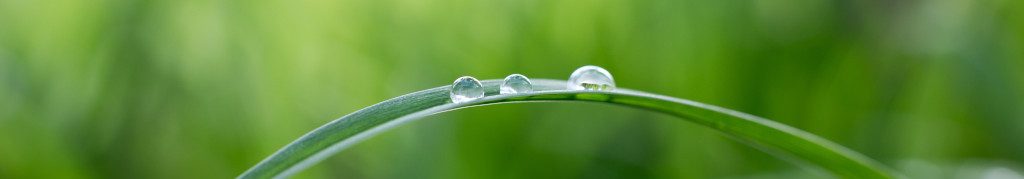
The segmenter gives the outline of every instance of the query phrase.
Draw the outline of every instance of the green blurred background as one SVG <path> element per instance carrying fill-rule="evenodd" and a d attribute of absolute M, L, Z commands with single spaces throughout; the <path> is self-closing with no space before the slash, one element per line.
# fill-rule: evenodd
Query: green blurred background
<path fill-rule="evenodd" d="M 619 86 L 705 102 L 761 116 L 802 129 L 856 150 L 915 178 L 951 178 L 1020 177 L 1024 149 L 1024 0 L 819 1 L 815 0 L 755 1 L 679 0 L 39 0 L 0 0 L 0 178 L 227 178 L 235 176 L 302 134 L 345 114 L 398 95 L 447 84 L 463 74 L 491 80 L 516 72 L 535 78 L 565 79 L 578 66 L 593 64 L 611 70 Z M 637 109 L 586 103 L 537 103 L 489 106 L 446 113 L 398 127 L 348 149 L 299 174 L 298 178 L 749 178 L 828 177 L 815 169 L 787 162 L 729 139 L 718 132 L 671 117 Z"/>

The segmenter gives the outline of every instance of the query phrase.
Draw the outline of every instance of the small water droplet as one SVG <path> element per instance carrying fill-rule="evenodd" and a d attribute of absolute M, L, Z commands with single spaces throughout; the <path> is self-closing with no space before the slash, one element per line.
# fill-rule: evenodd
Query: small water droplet
<path fill-rule="evenodd" d="M 455 80 L 451 87 L 450 93 L 450 97 L 453 103 L 457 103 L 469 101 L 481 98 L 485 95 L 484 90 L 481 83 L 476 79 L 472 77 L 468 76 L 464 76 Z"/>
<path fill-rule="evenodd" d="M 567 85 L 567 89 L 572 90 L 586 90 L 609 91 L 614 90 L 615 84 L 611 74 L 606 70 L 597 66 L 588 65 L 579 68 L 574 71 L 569 78 Z"/>
<path fill-rule="evenodd" d="M 523 93 L 532 92 L 533 88 L 532 84 L 529 79 L 525 76 L 520 74 L 513 74 L 506 77 L 500 87 L 500 94 L 506 94 Z"/>

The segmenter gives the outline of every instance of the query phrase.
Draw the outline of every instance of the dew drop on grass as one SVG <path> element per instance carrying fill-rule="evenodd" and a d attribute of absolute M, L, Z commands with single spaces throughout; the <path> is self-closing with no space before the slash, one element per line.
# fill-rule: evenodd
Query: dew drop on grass
<path fill-rule="evenodd" d="M 506 94 L 525 93 L 532 92 L 533 88 L 532 84 L 529 79 L 525 76 L 520 74 L 513 74 L 506 77 L 500 87 L 500 94 Z"/>
<path fill-rule="evenodd" d="M 567 89 L 572 90 L 585 90 L 608 91 L 614 90 L 615 84 L 611 74 L 606 70 L 597 66 L 588 65 L 579 68 L 574 71 L 569 78 L 567 85 Z"/>
<path fill-rule="evenodd" d="M 455 80 L 451 87 L 450 93 L 450 97 L 453 103 L 457 103 L 469 101 L 481 98 L 485 95 L 485 93 L 481 83 L 476 79 L 472 77 L 468 76 L 464 76 Z"/>

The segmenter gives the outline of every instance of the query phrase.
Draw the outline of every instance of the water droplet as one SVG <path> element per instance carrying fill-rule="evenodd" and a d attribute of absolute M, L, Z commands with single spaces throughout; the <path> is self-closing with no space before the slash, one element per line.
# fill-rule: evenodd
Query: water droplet
<path fill-rule="evenodd" d="M 579 68 L 574 71 L 569 78 L 567 85 L 567 89 L 572 90 L 586 90 L 609 91 L 614 90 L 615 84 L 611 74 L 606 70 L 597 66 L 588 65 Z"/>
<path fill-rule="evenodd" d="M 450 97 L 453 103 L 457 103 L 469 101 L 481 98 L 485 95 L 484 90 L 481 83 L 476 79 L 472 77 L 468 76 L 464 76 L 455 80 L 451 87 L 450 93 Z"/>
<path fill-rule="evenodd" d="M 525 76 L 520 74 L 513 74 L 506 77 L 500 87 L 500 94 L 506 94 L 523 93 L 532 92 L 533 88 L 532 84 L 529 79 Z"/>

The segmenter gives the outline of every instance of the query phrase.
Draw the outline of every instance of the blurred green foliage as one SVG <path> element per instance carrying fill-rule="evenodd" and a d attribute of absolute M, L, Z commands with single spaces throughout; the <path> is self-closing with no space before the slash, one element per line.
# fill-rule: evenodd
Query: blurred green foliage
<path fill-rule="evenodd" d="M 0 0 L 0 178 L 232 178 L 295 138 L 337 117 L 400 94 L 447 84 L 463 74 L 491 80 L 516 72 L 535 78 L 565 79 L 574 68 L 591 63 L 611 70 L 619 86 L 705 102 L 769 118 L 832 140 L 913 176 L 928 178 L 1020 175 L 1024 155 L 1024 1 L 1004 0 L 834 1 L 596 0 L 295 0 Z M 731 140 L 714 131 L 652 112 L 596 104 L 518 104 L 460 110 L 394 129 L 343 152 L 296 176 L 303 178 L 509 178 L 648 177 L 689 178 L 821 176 L 818 171 L 791 164 Z"/>

